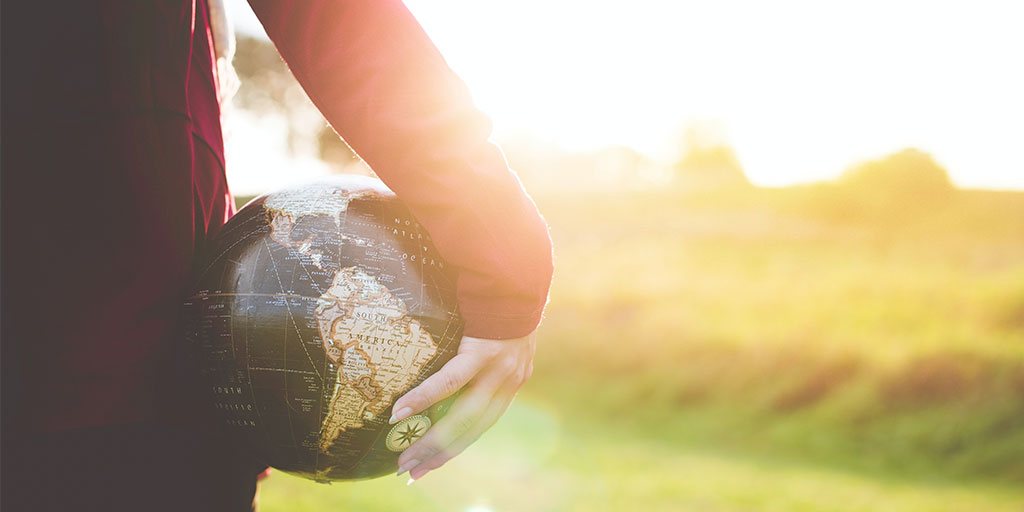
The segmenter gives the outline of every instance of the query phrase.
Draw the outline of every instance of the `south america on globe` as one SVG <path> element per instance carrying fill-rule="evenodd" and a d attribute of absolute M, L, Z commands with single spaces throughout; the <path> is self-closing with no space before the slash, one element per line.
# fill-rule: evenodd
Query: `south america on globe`
<path fill-rule="evenodd" d="M 395 472 L 399 454 L 418 439 L 445 413 L 448 401 L 390 426 L 393 403 L 455 356 L 464 325 L 457 308 L 454 270 L 441 259 L 429 236 L 397 198 L 377 179 L 355 176 L 338 176 L 260 196 L 241 209 L 217 234 L 201 254 L 194 292 L 185 304 L 185 334 L 204 384 L 228 432 L 263 462 L 278 469 L 322 482 L 369 478 Z"/>

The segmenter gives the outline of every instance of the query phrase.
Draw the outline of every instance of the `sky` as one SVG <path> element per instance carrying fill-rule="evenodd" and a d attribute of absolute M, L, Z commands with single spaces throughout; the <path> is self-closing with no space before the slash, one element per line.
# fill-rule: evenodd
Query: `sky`
<path fill-rule="evenodd" d="M 700 2 L 640 0 L 625 2 L 558 0 L 406 0 L 408 6 L 444 54 L 450 66 L 468 83 L 476 102 L 495 122 L 496 136 L 525 133 L 572 150 L 588 150 L 611 144 L 629 146 L 664 163 L 678 157 L 680 137 L 688 123 L 715 126 L 722 139 L 733 146 L 747 175 L 756 184 L 774 186 L 832 179 L 852 164 L 912 146 L 928 152 L 949 170 L 952 180 L 963 187 L 1024 189 L 1024 29 L 1024 2 L 865 0 L 854 2 L 717 0 Z M 243 0 L 228 1 L 240 33 L 261 34 L 260 26 Z M 264 147 L 268 144 L 245 142 L 250 133 L 236 136 L 236 143 Z"/>

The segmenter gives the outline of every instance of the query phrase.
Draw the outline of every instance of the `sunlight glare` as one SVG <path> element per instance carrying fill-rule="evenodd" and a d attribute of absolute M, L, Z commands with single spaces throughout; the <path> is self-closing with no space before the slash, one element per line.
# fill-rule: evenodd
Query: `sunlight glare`
<path fill-rule="evenodd" d="M 759 185 L 783 185 L 833 178 L 852 164 L 911 146 L 933 154 L 960 186 L 1024 189 L 1024 153 L 1019 148 L 1024 136 L 1024 31 L 1019 30 L 1024 3 L 993 0 L 966 3 L 872 0 L 846 4 L 793 0 L 769 3 L 740 0 L 714 2 L 638 0 L 630 3 L 566 0 L 468 1 L 405 1 L 453 67 L 468 84 L 478 105 L 494 118 L 497 139 L 524 133 L 571 150 L 591 150 L 607 145 L 630 146 L 665 164 L 678 157 L 680 135 L 693 120 L 713 119 L 721 122 L 750 180 Z M 244 0 L 229 0 L 241 32 L 266 37 Z M 245 151 L 260 149 L 252 142 Z"/>
<path fill-rule="evenodd" d="M 810 1 L 762 2 L 660 2 L 648 0 L 628 4 L 563 0 L 496 2 L 408 0 L 408 4 L 455 69 L 468 82 L 479 105 L 493 116 L 498 132 L 526 129 L 571 149 L 590 149 L 609 144 L 627 145 L 664 160 L 675 156 L 682 127 L 696 117 L 722 120 L 751 180 L 762 185 L 776 185 L 830 178 L 856 162 L 912 145 L 933 153 L 960 185 L 1024 188 L 1024 154 L 1017 149 L 1024 136 L 1024 91 L 1024 32 L 1017 29 L 1024 7 L 1011 2 L 942 3 L 907 1 L 871 1 L 837 5 Z"/>

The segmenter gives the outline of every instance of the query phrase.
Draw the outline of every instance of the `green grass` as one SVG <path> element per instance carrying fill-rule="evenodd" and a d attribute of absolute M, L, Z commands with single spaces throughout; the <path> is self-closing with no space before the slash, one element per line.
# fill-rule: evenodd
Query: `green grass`
<path fill-rule="evenodd" d="M 537 195 L 556 244 L 556 278 L 541 335 L 535 375 L 507 416 L 470 451 L 410 488 L 396 478 L 320 487 L 279 473 L 264 483 L 265 510 L 397 510 L 467 510 L 476 505 L 493 510 L 1024 510 L 1024 278 L 1024 194 L 960 191 L 941 198 L 908 198 L 895 203 L 880 203 L 838 188 L 818 186 L 778 190 L 753 189 L 692 196 L 671 189 L 633 194 Z"/>
<path fill-rule="evenodd" d="M 726 451 L 693 443 L 683 430 L 674 443 L 648 439 L 632 429 L 622 429 L 579 417 L 565 416 L 521 399 L 492 431 L 448 466 L 407 487 L 404 478 L 390 477 L 364 482 L 321 485 L 278 473 L 264 483 L 261 501 L 265 511 L 340 510 L 398 510 L 445 511 L 482 510 L 507 511 L 621 511 L 644 510 L 747 511 L 862 511 L 891 510 L 931 512 L 954 511 L 1019 511 L 1024 503 L 1024 492 L 1008 487 L 975 482 L 967 484 L 949 480 L 916 480 L 862 472 L 855 472 L 788 460 Z"/>

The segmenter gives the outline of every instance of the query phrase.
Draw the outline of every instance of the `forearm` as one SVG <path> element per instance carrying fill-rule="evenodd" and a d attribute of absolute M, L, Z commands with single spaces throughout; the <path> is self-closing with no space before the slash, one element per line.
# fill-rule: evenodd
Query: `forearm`
<path fill-rule="evenodd" d="M 268 0 L 249 1 L 293 73 L 334 128 L 393 190 L 431 235 L 442 257 L 459 269 L 458 292 L 460 305 L 467 322 L 466 334 L 485 338 L 512 338 L 526 335 L 537 326 L 546 300 L 552 272 L 551 247 L 547 227 L 498 148 L 489 139 L 491 123 L 473 104 L 469 93 L 403 4 L 396 0 L 378 0 L 279 2 Z"/>

